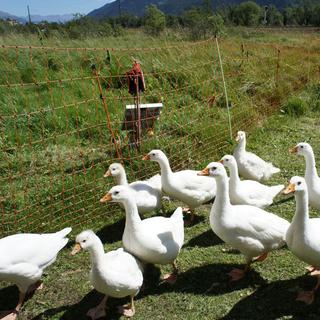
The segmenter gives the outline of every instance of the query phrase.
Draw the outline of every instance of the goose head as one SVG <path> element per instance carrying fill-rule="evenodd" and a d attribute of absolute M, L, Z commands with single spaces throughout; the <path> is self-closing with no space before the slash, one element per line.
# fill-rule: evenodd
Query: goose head
<path fill-rule="evenodd" d="M 142 158 L 142 160 L 149 161 L 147 160 L 151 161 L 160 162 L 167 158 L 165 154 L 160 150 L 155 150 L 157 149 L 150 151 L 149 153 Z"/>
<path fill-rule="evenodd" d="M 107 171 L 104 175 L 105 178 L 111 176 L 116 177 L 120 175 L 123 171 L 124 170 L 122 165 L 118 163 L 112 163 L 109 167 Z"/>
<path fill-rule="evenodd" d="M 246 133 L 243 131 L 239 131 L 237 132 L 236 141 L 239 142 L 244 141 L 246 138 Z"/>
<path fill-rule="evenodd" d="M 303 177 L 295 176 L 290 179 L 290 183 L 289 184 L 283 192 L 285 195 L 290 194 L 294 193 L 294 194 L 306 192 L 307 190 L 307 185 L 305 180 Z"/>
<path fill-rule="evenodd" d="M 132 194 L 129 188 L 125 186 L 113 186 L 106 195 L 102 198 L 100 200 L 101 203 L 112 202 L 123 203 L 125 202 L 132 197 Z"/>
<path fill-rule="evenodd" d="M 71 253 L 73 255 L 77 254 L 78 253 L 82 250 L 87 250 L 94 247 L 94 246 L 96 242 L 96 237 L 95 233 L 91 230 L 87 230 L 82 232 L 77 236 L 75 241 L 76 243 Z"/>
<path fill-rule="evenodd" d="M 217 162 L 212 162 L 208 164 L 207 167 L 200 172 L 199 171 L 198 175 L 205 176 L 211 176 L 215 178 L 226 177 L 228 176 L 224 167 L 221 163 Z"/>
<path fill-rule="evenodd" d="M 237 165 L 236 160 L 234 157 L 235 156 L 229 155 L 225 155 L 220 161 L 221 165 L 222 164 L 226 167 L 230 169 L 231 168 L 236 166 Z"/>
<path fill-rule="evenodd" d="M 299 155 L 303 155 L 304 156 L 313 153 L 313 150 L 310 144 L 302 142 L 300 143 L 299 143 L 294 147 L 289 149 L 290 154 L 291 153 L 295 153 Z"/>

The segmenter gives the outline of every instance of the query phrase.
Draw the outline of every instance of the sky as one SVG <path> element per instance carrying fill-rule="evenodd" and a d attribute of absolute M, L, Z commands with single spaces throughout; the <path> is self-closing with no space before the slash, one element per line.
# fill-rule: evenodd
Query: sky
<path fill-rule="evenodd" d="M 77 13 L 86 14 L 95 9 L 100 7 L 109 2 L 115 1 L 113 0 L 0 0 L 0 10 L 17 16 L 27 16 L 27 5 L 29 5 L 30 9 L 32 15 L 68 14 L 73 13 Z"/>

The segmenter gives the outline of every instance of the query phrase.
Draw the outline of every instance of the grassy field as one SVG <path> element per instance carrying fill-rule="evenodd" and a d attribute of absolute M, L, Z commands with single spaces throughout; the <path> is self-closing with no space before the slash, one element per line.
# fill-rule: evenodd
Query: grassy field
<path fill-rule="evenodd" d="M 114 39 L 87 40 L 82 42 L 51 39 L 44 45 L 51 47 L 115 47 L 124 49 L 111 51 L 111 64 L 106 63 L 107 50 L 93 51 L 12 48 L 8 45 L 38 45 L 36 38 L 26 39 L 18 37 L 0 39 L 6 47 L 1 48 L 1 70 L 5 76 L 0 80 L 1 124 L 0 138 L 1 218 L 0 236 L 19 231 L 43 231 L 56 230 L 67 225 L 74 227 L 72 238 L 82 229 L 91 228 L 98 232 L 107 250 L 120 247 L 124 224 L 123 213 L 116 205 L 103 206 L 97 201 L 113 184 L 101 177 L 109 164 L 117 158 L 110 137 L 95 80 L 92 76 L 90 66 L 94 63 L 102 75 L 112 122 L 130 179 L 152 175 L 158 170 L 156 165 L 142 163 L 140 155 L 154 147 L 165 149 L 175 169 L 190 167 L 198 169 L 232 151 L 233 146 L 229 136 L 228 117 L 223 98 L 223 89 L 215 42 L 192 44 L 172 36 L 155 40 L 136 34 Z M 250 131 L 249 148 L 281 168 L 282 172 L 269 183 L 286 183 L 292 175 L 303 174 L 304 168 L 303 159 L 288 154 L 288 148 L 298 142 L 308 140 L 314 147 L 316 156 L 320 155 L 319 142 L 320 125 L 319 59 L 320 42 L 317 33 L 252 30 L 240 29 L 236 35 L 226 35 L 220 42 L 229 94 L 232 105 L 231 111 L 233 132 L 239 129 Z M 159 274 L 169 270 L 165 267 L 151 268 L 146 276 L 146 288 L 137 298 L 137 319 L 317 319 L 320 311 L 319 298 L 310 308 L 294 301 L 298 287 L 312 288 L 313 280 L 304 276 L 304 266 L 285 248 L 274 253 L 262 264 L 256 264 L 249 277 L 235 285 L 228 282 L 227 272 L 243 262 L 242 257 L 220 241 L 211 231 L 208 221 L 210 206 L 204 206 L 199 209 L 200 219 L 196 225 L 186 230 L 185 244 L 179 257 L 180 277 L 175 286 L 158 285 Z M 87 252 L 71 258 L 71 247 L 64 250 L 44 277 L 45 288 L 26 303 L 20 319 L 86 319 L 85 312 L 97 303 L 101 296 L 92 290 L 88 281 L 89 259 Z M 128 148 L 127 136 L 120 130 L 124 104 L 132 102 L 126 91 L 125 80 L 121 75 L 130 67 L 132 55 L 142 60 L 148 87 L 143 99 L 149 102 L 164 101 L 165 108 L 156 127 L 156 136 L 144 137 L 140 151 Z M 279 197 L 270 210 L 291 221 L 294 211 L 294 201 Z M 0 308 L 14 306 L 17 296 L 17 289 L 1 283 Z M 292 96 L 302 102 L 302 116 L 297 118 L 278 111 L 282 108 L 286 113 L 297 110 L 288 101 Z M 108 319 L 116 319 L 115 306 L 123 301 L 111 300 Z M 131 47 L 164 47 L 156 51 L 134 51 Z M 165 206 L 169 213 L 180 203 L 166 201 Z M 217 101 L 211 107 L 206 101 L 214 95 Z M 213 283 L 213 290 L 207 292 Z"/>

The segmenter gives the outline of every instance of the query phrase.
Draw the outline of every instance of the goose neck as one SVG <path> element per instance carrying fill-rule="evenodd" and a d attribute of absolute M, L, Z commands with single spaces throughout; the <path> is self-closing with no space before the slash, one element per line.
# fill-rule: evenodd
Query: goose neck
<path fill-rule="evenodd" d="M 318 176 L 317 172 L 316 167 L 315 159 L 313 151 L 309 151 L 308 153 L 304 155 L 306 163 L 306 168 L 305 175 L 308 176 Z"/>
<path fill-rule="evenodd" d="M 134 227 L 141 222 L 141 219 L 139 215 L 137 205 L 133 197 L 130 197 L 123 203 L 125 208 L 126 216 L 126 221 L 125 228 L 130 228 Z"/>
<path fill-rule="evenodd" d="M 239 140 L 238 145 L 236 147 L 236 151 L 239 152 L 244 152 L 246 147 L 246 138 L 241 138 L 243 139 Z"/>
<path fill-rule="evenodd" d="M 105 254 L 103 245 L 101 241 L 97 236 L 96 238 L 93 245 L 92 246 L 89 250 L 90 250 L 90 256 L 92 265 L 94 266 L 98 265 L 103 258 L 104 254 Z"/>
<path fill-rule="evenodd" d="M 307 190 L 303 191 L 297 192 L 295 194 L 296 205 L 296 209 L 295 214 L 293 218 L 292 224 L 297 224 L 300 228 L 304 228 L 309 218 L 308 199 L 308 194 Z"/>
<path fill-rule="evenodd" d="M 117 185 L 129 186 L 128 185 L 128 183 L 125 171 L 124 169 L 121 169 L 119 174 L 115 176 L 115 178 Z"/>
<path fill-rule="evenodd" d="M 228 207 L 231 206 L 229 194 L 229 184 L 227 179 L 227 175 L 223 176 L 215 177 L 216 181 L 217 189 L 216 194 L 216 198 L 213 205 L 213 212 L 216 214 L 220 215 L 224 212 L 225 212 Z"/>
<path fill-rule="evenodd" d="M 236 164 L 229 166 L 230 176 L 230 178 L 229 183 L 231 188 L 234 188 L 238 186 L 240 181 L 239 175 L 238 173 L 238 169 Z"/>
<path fill-rule="evenodd" d="M 165 156 L 165 158 L 161 158 L 159 162 L 158 162 L 160 166 L 161 172 L 161 177 L 168 178 L 172 173 L 172 172 L 169 161 Z"/>

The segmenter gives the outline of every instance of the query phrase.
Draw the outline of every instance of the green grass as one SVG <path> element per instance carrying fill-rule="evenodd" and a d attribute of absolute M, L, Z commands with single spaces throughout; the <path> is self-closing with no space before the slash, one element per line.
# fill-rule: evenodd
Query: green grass
<path fill-rule="evenodd" d="M 117 206 L 106 206 L 99 204 L 99 199 L 112 186 L 112 182 L 101 177 L 111 162 L 118 160 L 106 123 L 106 115 L 102 106 L 96 82 L 92 79 L 91 65 L 95 64 L 102 76 L 100 80 L 103 88 L 107 88 L 106 99 L 111 121 L 130 181 L 152 175 L 158 171 L 158 165 L 141 161 L 141 155 L 153 148 L 161 148 L 168 154 L 173 168 L 200 168 L 232 151 L 233 146 L 229 136 L 228 117 L 223 95 L 223 86 L 214 42 L 195 44 L 184 41 L 180 35 L 168 34 L 154 40 L 138 32 L 116 38 L 88 39 L 80 42 L 56 38 L 46 39 L 45 47 L 116 47 L 111 53 L 111 64 L 107 63 L 105 50 L 69 50 L 0 48 L 0 69 L 3 75 L 0 80 L 0 174 L 1 184 L 0 207 L 0 236 L 21 232 L 46 232 L 73 226 L 72 238 L 83 229 L 91 228 L 99 234 L 108 250 L 119 247 L 124 224 L 123 214 Z M 232 105 L 231 114 L 233 134 L 239 129 L 250 131 L 249 148 L 281 168 L 281 173 L 269 183 L 286 183 L 292 175 L 303 174 L 303 159 L 288 154 L 287 149 L 298 142 L 308 140 L 315 148 L 315 154 L 319 155 L 319 87 L 318 68 L 320 43 L 316 33 L 298 31 L 238 29 L 220 40 L 229 97 Z M 181 276 L 175 286 L 158 285 L 158 274 L 170 270 L 166 267 L 151 269 L 147 276 L 146 288 L 137 298 L 137 319 L 315 319 L 320 307 L 318 300 L 312 307 L 306 307 L 293 301 L 299 285 L 311 288 L 313 281 L 303 275 L 303 265 L 285 249 L 275 252 L 262 264 L 256 264 L 249 278 L 235 285 L 228 284 L 226 273 L 234 266 L 243 263 L 242 256 L 233 252 L 214 235 L 208 223 L 209 206 L 203 206 L 199 211 L 201 218 L 198 224 L 186 230 L 186 242 L 179 258 Z M 86 319 L 85 312 L 98 302 L 99 296 L 93 292 L 88 280 L 89 258 L 87 252 L 72 258 L 69 247 L 61 253 L 58 260 L 48 271 L 44 277 L 45 288 L 26 303 L 20 319 Z M 146 102 L 163 101 L 165 106 L 152 137 L 144 135 L 140 152 L 128 146 L 128 137 L 121 129 L 124 105 L 133 102 L 128 94 L 123 75 L 131 66 L 131 56 L 141 60 L 146 77 L 147 89 L 142 98 Z M 265 119 L 284 107 L 289 96 L 300 97 L 306 105 L 306 110 L 298 119 L 279 112 L 265 123 Z M 0 307 L 14 306 L 17 295 L 16 288 L 3 284 L 0 293 Z M 282 197 L 269 210 L 291 220 L 294 210 L 294 201 L 282 202 Z M 15 36 L 0 38 L 4 45 L 39 45 L 37 38 Z M 110 318 L 116 318 L 115 305 L 121 302 L 112 299 L 110 306 Z M 156 51 L 135 51 L 134 47 L 163 47 Z M 170 213 L 179 203 L 164 204 Z M 212 106 L 206 102 L 214 95 L 217 101 Z M 211 292 L 206 292 L 212 283 L 216 284 Z M 68 79 L 62 82 L 54 80 Z"/>

